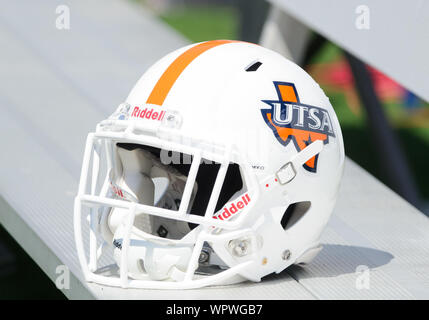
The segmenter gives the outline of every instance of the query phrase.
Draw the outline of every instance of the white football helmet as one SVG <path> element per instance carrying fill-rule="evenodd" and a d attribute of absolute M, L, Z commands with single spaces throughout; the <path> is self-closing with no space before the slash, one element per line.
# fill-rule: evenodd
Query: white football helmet
<path fill-rule="evenodd" d="M 276 53 L 260 46 L 244 42 L 217 40 L 190 45 L 172 52 L 153 65 L 137 83 L 127 98 L 107 120 L 101 121 L 87 139 L 79 189 L 75 202 L 74 223 L 77 251 L 86 280 L 107 285 L 138 288 L 180 289 L 236 283 L 246 280 L 259 281 L 266 275 L 281 272 L 290 265 L 308 263 L 320 250 L 320 236 L 334 208 L 344 165 L 344 148 L 340 125 L 330 102 L 316 82 L 300 67 Z"/>

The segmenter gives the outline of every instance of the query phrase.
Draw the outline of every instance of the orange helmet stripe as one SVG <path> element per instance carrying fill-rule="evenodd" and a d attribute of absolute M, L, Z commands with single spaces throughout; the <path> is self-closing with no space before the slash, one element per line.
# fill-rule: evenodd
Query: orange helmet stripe
<path fill-rule="evenodd" d="M 180 75 L 187 66 L 197 57 L 201 54 L 210 49 L 217 46 L 224 44 L 234 42 L 238 42 L 231 40 L 214 40 L 201 43 L 192 47 L 183 53 L 175 59 L 165 71 L 155 85 L 151 93 L 148 98 L 146 103 L 153 104 L 161 106 L 164 102 L 170 90 Z"/>
<path fill-rule="evenodd" d="M 292 102 L 297 103 L 298 101 L 298 99 L 295 93 L 294 87 L 290 85 L 280 85 L 278 86 L 280 93 L 280 94 L 282 101 Z"/>

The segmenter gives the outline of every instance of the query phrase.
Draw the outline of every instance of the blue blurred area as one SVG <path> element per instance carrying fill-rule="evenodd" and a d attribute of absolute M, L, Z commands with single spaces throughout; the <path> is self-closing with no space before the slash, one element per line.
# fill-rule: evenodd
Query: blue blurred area
<path fill-rule="evenodd" d="M 414 94 L 410 91 L 406 90 L 404 96 L 404 102 L 403 100 L 404 106 L 405 108 L 410 110 L 415 109 L 421 106 L 422 103 L 421 102 L 420 98 Z"/>

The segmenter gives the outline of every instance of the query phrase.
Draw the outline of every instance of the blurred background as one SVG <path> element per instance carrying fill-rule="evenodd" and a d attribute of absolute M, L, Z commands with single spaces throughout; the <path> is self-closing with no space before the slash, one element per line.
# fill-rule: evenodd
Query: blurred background
<path fill-rule="evenodd" d="M 429 215 L 429 181 L 427 171 L 429 148 L 429 104 L 382 73 L 372 66 L 364 65 L 381 108 L 381 115 L 385 120 L 398 147 L 395 152 L 399 152 L 409 169 L 406 180 L 416 188 L 411 195 L 402 194 L 400 186 L 383 164 L 392 160 L 381 152 L 374 135 L 374 129 L 368 116 L 368 107 L 359 93 L 357 83 L 359 79 L 353 71 L 353 62 L 356 67 L 356 59 L 348 55 L 340 48 L 320 35 L 313 32 L 300 64 L 321 86 L 329 98 L 338 116 L 342 128 L 347 156 L 352 159 L 384 183 L 408 200 L 423 212 Z M 265 1 L 257 0 L 124 0 L 133 2 L 145 8 L 155 16 L 192 42 L 197 42 L 215 39 L 232 39 L 259 42 L 264 23 L 269 13 L 269 4 Z M 36 298 L 65 299 L 62 294 L 41 270 L 0 225 L 0 299 L 31 299 Z"/>

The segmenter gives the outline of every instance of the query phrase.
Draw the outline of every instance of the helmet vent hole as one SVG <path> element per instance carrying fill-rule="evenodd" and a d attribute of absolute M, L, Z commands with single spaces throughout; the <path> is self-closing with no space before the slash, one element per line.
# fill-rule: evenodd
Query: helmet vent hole
<path fill-rule="evenodd" d="M 286 209 L 280 222 L 284 230 L 286 230 L 291 227 L 297 222 L 307 213 L 311 206 L 311 202 L 307 201 L 302 201 L 304 202 L 299 202 L 289 205 L 287 209 Z"/>
<path fill-rule="evenodd" d="M 251 62 L 253 63 L 249 65 L 245 70 L 246 72 L 250 72 L 257 71 L 258 69 L 262 64 L 262 62 L 258 61 L 254 62 Z"/>

